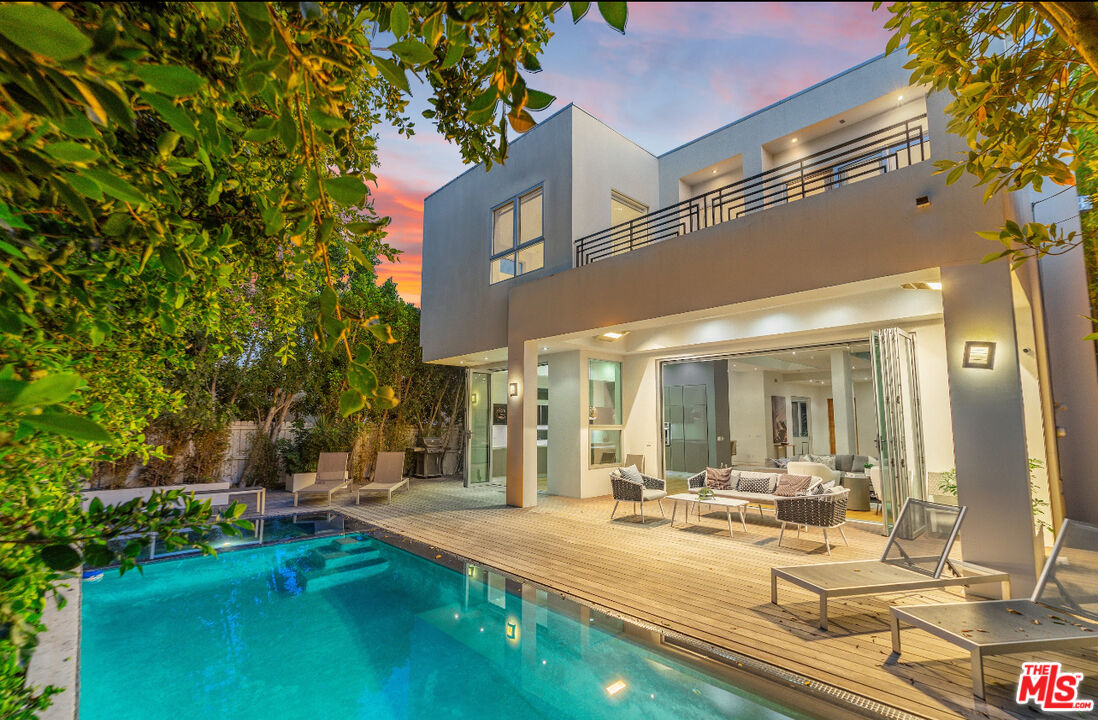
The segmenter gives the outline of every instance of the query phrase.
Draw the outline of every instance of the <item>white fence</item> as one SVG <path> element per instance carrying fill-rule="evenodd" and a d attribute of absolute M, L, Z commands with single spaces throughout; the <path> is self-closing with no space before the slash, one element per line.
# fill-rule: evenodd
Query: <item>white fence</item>
<path fill-rule="evenodd" d="M 243 468 L 248 456 L 253 435 L 257 427 L 257 423 L 253 422 L 236 421 L 229 425 L 230 439 L 229 446 L 221 468 L 221 481 L 235 481 Z M 293 429 L 289 423 L 284 423 L 278 430 L 275 440 L 286 439 L 292 439 Z"/>

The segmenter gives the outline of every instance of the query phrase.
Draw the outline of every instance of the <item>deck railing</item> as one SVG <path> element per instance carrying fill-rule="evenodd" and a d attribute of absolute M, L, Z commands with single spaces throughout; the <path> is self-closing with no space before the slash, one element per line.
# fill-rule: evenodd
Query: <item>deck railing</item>
<path fill-rule="evenodd" d="M 793 161 L 589 235 L 575 241 L 575 263 L 579 266 L 742 217 L 747 214 L 801 199 L 927 160 L 931 156 L 928 140 L 927 115 L 923 114 L 872 132 Z"/>

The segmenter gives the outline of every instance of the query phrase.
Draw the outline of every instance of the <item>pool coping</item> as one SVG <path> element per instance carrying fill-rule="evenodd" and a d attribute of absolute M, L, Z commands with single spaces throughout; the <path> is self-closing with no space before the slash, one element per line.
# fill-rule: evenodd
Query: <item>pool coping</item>
<path fill-rule="evenodd" d="M 352 532 L 365 533 L 378 540 L 460 573 L 464 574 L 466 563 L 485 568 L 512 580 L 561 597 L 572 602 L 623 622 L 633 628 L 659 636 L 659 642 L 652 644 L 652 648 L 672 655 L 719 679 L 723 676 L 732 678 L 730 683 L 753 693 L 757 687 L 765 698 L 799 713 L 826 718 L 849 718 L 851 713 L 868 718 L 886 718 L 890 720 L 926 720 L 925 716 L 915 714 L 885 703 L 716 645 L 573 594 L 408 536 L 336 510 L 364 528 Z M 822 702 L 824 707 L 809 702 L 810 698 Z M 747 677 L 761 682 L 744 683 Z"/>

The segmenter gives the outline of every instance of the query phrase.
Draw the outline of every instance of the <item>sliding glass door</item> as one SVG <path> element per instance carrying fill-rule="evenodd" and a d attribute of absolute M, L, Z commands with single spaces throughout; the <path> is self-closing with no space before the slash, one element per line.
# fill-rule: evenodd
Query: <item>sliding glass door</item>
<path fill-rule="evenodd" d="M 471 372 L 469 378 L 469 391 L 466 395 L 469 399 L 469 427 L 466 478 L 466 485 L 488 482 L 489 476 L 491 408 L 489 374 L 484 372 Z"/>
<path fill-rule="evenodd" d="M 872 370 L 876 400 L 881 486 L 885 531 L 890 532 L 906 498 L 926 499 L 926 474 L 920 397 L 914 336 L 896 328 L 873 331 L 871 339 Z"/>

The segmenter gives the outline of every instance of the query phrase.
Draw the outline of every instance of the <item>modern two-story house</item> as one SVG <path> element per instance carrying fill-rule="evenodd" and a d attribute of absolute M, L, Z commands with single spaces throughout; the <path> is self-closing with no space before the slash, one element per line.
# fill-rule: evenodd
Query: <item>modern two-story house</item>
<path fill-rule="evenodd" d="M 1035 197 L 1006 193 L 986 203 L 966 179 L 948 187 L 931 162 L 964 150 L 963 140 L 946 131 L 946 97 L 909 84 L 901 54 L 874 59 L 657 157 L 575 105 L 568 105 L 513 143 L 505 166 L 472 168 L 425 198 L 421 343 L 425 360 L 468 368 L 467 483 L 503 482 L 509 505 L 532 506 L 541 491 L 581 498 L 609 494 L 608 470 L 641 455 L 646 473 L 680 478 L 709 466 L 762 467 L 804 455 L 861 454 L 880 465 L 889 513 L 907 498 L 937 491 L 927 479 L 956 468 L 959 500 L 971 508 L 963 533 L 966 559 L 1010 569 L 1022 586 L 1034 579 L 1029 457 L 1044 462 L 1033 491 L 1052 500 L 1052 516 L 1098 520 L 1098 444 L 1090 441 L 1098 419 L 1098 373 L 1090 341 L 1084 265 L 1072 254 L 1028 263 L 1014 272 L 1006 262 L 980 262 L 995 246 L 974 233 L 1000 227 L 1005 219 L 1057 221 L 1078 216 L 1074 191 Z"/>

